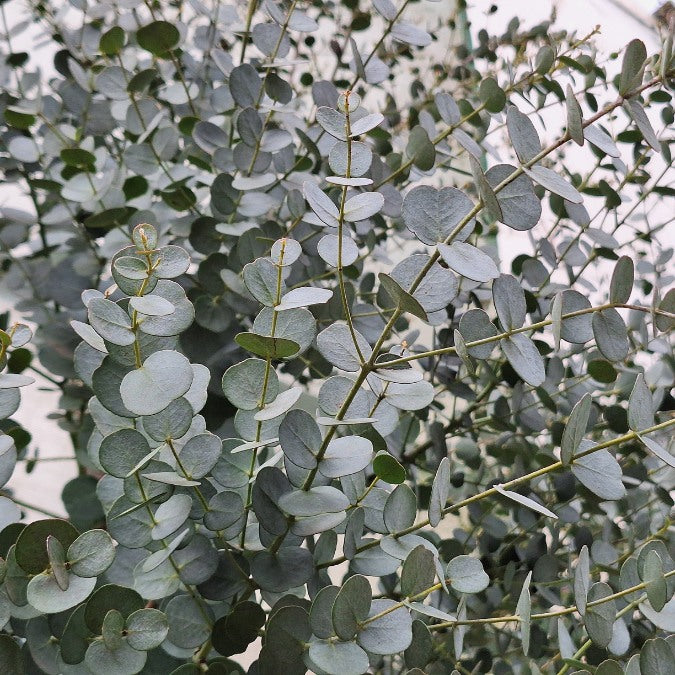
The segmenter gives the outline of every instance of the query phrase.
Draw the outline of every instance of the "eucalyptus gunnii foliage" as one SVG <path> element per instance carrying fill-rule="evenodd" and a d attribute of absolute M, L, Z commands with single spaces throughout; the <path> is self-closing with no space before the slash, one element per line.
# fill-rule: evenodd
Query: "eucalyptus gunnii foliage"
<path fill-rule="evenodd" d="M 30 12 L 57 45 L 54 76 L 45 77 L 18 48 L 22 26 L 5 27 L 1 132 L 3 178 L 27 192 L 33 211 L 3 206 L 0 227 L 3 291 L 17 300 L 0 333 L 0 525 L 0 670 L 4 673 L 186 674 L 247 672 L 358 675 L 362 673 L 667 673 L 674 663 L 673 456 L 671 452 L 674 294 L 672 287 L 672 89 L 675 67 L 671 37 L 654 56 L 636 39 L 608 58 L 595 50 L 592 37 L 561 32 L 548 23 L 525 29 L 515 19 L 501 37 L 479 30 L 476 47 L 463 40 L 464 4 L 423 26 L 409 17 L 439 7 L 426 2 L 146 2 L 32 3 Z M 55 422 L 69 432 L 81 471 L 62 492 L 69 519 L 21 520 L 31 509 L 7 484 L 16 463 L 43 462 L 13 416 L 35 369 L 61 391 Z"/>

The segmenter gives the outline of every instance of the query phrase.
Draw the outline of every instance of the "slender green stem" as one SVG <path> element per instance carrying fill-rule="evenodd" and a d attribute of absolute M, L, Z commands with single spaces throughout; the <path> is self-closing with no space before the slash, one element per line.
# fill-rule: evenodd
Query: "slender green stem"
<path fill-rule="evenodd" d="M 21 500 L 11 495 L 6 495 L 8 499 L 9 499 L 17 505 L 21 507 L 46 516 L 50 518 L 61 519 L 65 517 L 42 507 Z"/>
<path fill-rule="evenodd" d="M 594 313 L 613 308 L 626 308 L 647 313 L 655 313 L 675 319 L 675 315 L 667 311 L 623 303 L 607 303 L 596 307 L 586 308 L 561 315 L 563 320 Z M 497 334 L 497 335 L 477 340 L 466 342 L 467 348 L 493 343 L 520 333 L 538 330 L 554 323 L 552 319 L 546 319 L 541 321 Z M 413 354 L 372 366 L 376 370 L 380 368 L 388 368 L 437 355 L 457 354 L 456 347 L 452 346 Z"/>
<path fill-rule="evenodd" d="M 496 623 L 521 622 L 521 617 L 517 615 L 507 615 L 505 616 L 500 616 L 467 620 L 457 620 L 441 622 L 429 626 L 430 630 L 439 630 L 460 625 L 491 624 Z M 641 583 L 609 595 L 605 597 L 587 603 L 588 608 L 594 607 L 626 596 L 644 589 L 649 585 L 649 581 Z M 572 614 L 578 612 L 578 607 L 575 605 L 570 607 L 558 610 L 553 610 L 548 612 L 536 613 L 531 615 L 531 620 L 540 620 Z M 664 578 L 668 578 L 675 575 L 675 569 L 664 574 Z"/>
<path fill-rule="evenodd" d="M 180 470 L 185 478 L 189 480 L 193 480 L 192 475 L 187 471 L 182 462 L 171 438 L 167 438 L 166 443 L 170 450 Z M 209 510 L 209 506 L 199 486 L 192 486 L 205 512 Z"/>
<path fill-rule="evenodd" d="M 257 8 L 257 0 L 249 0 L 247 10 L 245 29 L 243 35 L 239 62 L 241 66 L 244 62 L 244 60 L 249 37 L 253 17 Z"/>
<path fill-rule="evenodd" d="M 343 237 L 345 218 L 345 209 L 348 187 L 346 185 L 342 187 L 338 218 L 337 238 L 338 237 L 337 275 L 343 310 L 350 333 L 354 347 L 358 356 L 360 363 L 363 364 L 365 359 L 358 341 L 351 314 L 351 310 L 348 301 L 344 279 L 343 262 Z M 349 106 L 349 97 L 351 92 L 347 91 L 344 96 L 345 102 L 345 130 L 347 149 L 347 164 L 345 172 L 345 178 L 351 178 L 352 145 L 351 130 L 351 124 Z"/>

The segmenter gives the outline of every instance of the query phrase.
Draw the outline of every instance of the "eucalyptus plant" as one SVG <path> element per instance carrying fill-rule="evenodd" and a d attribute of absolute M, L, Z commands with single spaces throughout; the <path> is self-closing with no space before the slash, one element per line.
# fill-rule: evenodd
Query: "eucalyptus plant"
<path fill-rule="evenodd" d="M 0 669 L 1 673 L 188 674 L 536 673 L 667 674 L 675 661 L 672 412 L 673 249 L 672 93 L 675 76 L 672 35 L 653 56 L 638 39 L 614 55 L 597 52 L 593 36 L 563 32 L 550 22 L 524 28 L 516 18 L 500 36 L 467 26 L 464 4 L 411 19 L 438 6 L 409 0 L 318 2 L 68 2 L 30 2 L 30 14 L 57 48 L 49 77 L 18 47 L 25 25 L 4 27 L 0 128 L 3 180 L 25 191 L 34 209 L 1 207 L 0 233 L 3 291 L 15 298 L 0 335 Z M 36 387 L 35 372 L 61 393 L 52 420 L 69 433 L 80 471 L 62 491 L 68 518 L 42 517 L 10 485 L 17 461 L 30 469 L 43 459 L 15 420 L 22 387 Z"/>

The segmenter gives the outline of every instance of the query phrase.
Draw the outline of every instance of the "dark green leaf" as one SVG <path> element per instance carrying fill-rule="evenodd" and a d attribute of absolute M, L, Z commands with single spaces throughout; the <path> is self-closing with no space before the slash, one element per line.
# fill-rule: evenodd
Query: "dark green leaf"
<path fill-rule="evenodd" d="M 641 84 L 643 76 L 645 62 L 647 58 L 647 53 L 644 43 L 638 39 L 632 39 L 625 48 L 622 64 L 619 86 L 619 94 L 624 95 L 630 92 Z"/>
<path fill-rule="evenodd" d="M 180 40 L 180 33 L 174 24 L 166 21 L 155 21 L 142 27 L 137 31 L 136 36 L 139 46 L 156 56 L 161 56 L 177 47 Z"/>
<path fill-rule="evenodd" d="M 386 482 L 392 484 L 399 484 L 404 482 L 406 477 L 406 473 L 405 469 L 392 455 L 385 451 L 378 452 L 373 460 L 373 470 L 377 477 Z"/>
<path fill-rule="evenodd" d="M 250 332 L 246 333 L 240 333 L 235 336 L 235 341 L 243 348 L 250 352 L 259 356 L 277 359 L 290 357 L 296 354 L 301 347 L 294 341 L 282 338 L 270 337 Z"/>

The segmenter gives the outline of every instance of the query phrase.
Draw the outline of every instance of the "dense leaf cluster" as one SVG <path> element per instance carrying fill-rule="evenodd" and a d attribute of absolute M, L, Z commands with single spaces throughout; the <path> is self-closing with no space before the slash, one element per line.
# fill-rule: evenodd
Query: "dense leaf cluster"
<path fill-rule="evenodd" d="M 43 81 L 8 33 L 0 101 L 3 177 L 27 190 L 35 213 L 3 206 L 0 231 L 4 283 L 30 327 L 5 315 L 0 343 L 0 589 L 0 671 L 11 673 L 189 674 L 245 672 L 240 655 L 247 651 L 248 672 L 347 675 L 366 673 L 667 673 L 675 659 L 675 568 L 671 519 L 675 459 L 670 450 L 675 302 L 666 229 L 672 222 L 672 156 L 673 39 L 652 57 L 638 39 L 627 45 L 616 64 L 596 52 L 591 38 L 555 32 L 548 23 L 523 31 L 515 19 L 498 38 L 480 30 L 477 43 L 446 49 L 464 20 L 463 5 L 429 32 L 403 16 L 411 0 L 329 3 L 251 1 L 247 3 L 105 3 L 66 13 L 44 1 L 31 8 L 59 45 L 53 78 Z M 34 369 L 61 390 L 57 420 L 70 434 L 81 471 L 62 494 L 69 517 L 24 521 L 28 505 L 14 502 L 6 486 L 18 461 L 35 466 L 28 432 L 12 420 Z M 531 254 L 510 255 L 514 241 L 529 243 Z"/>

